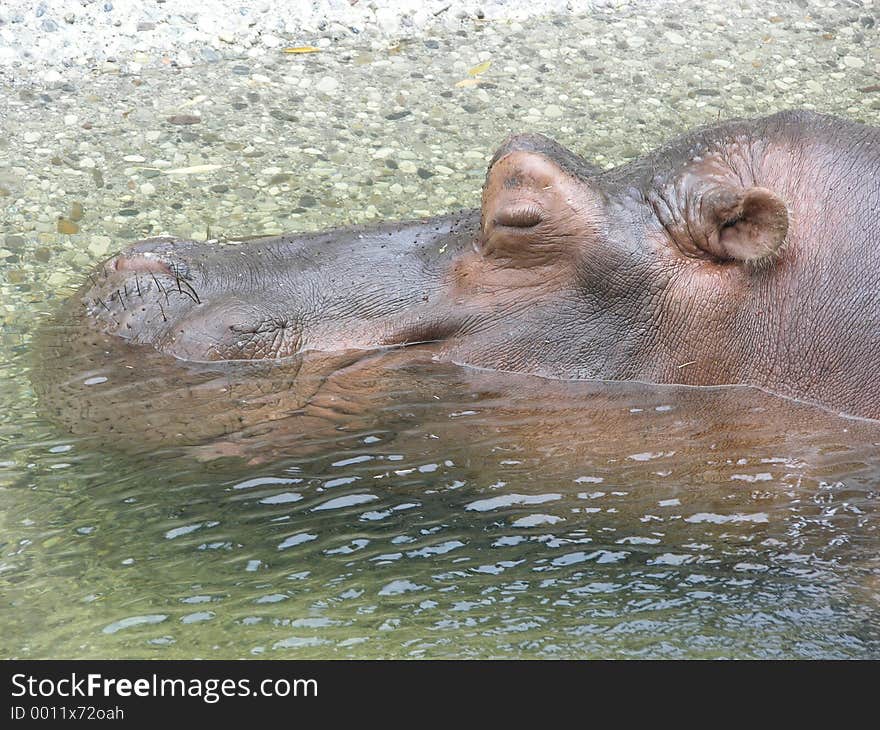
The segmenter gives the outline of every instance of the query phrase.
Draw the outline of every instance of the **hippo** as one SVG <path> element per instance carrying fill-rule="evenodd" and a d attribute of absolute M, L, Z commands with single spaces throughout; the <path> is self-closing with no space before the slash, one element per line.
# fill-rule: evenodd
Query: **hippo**
<path fill-rule="evenodd" d="M 253 398 L 243 427 L 298 415 L 295 427 L 309 432 L 381 409 L 382 391 L 395 389 L 395 375 L 442 362 L 495 373 L 563 381 L 617 381 L 694 386 L 750 386 L 852 416 L 880 420 L 880 128 L 806 111 L 788 111 L 761 118 L 727 121 L 695 129 L 642 158 L 605 171 L 539 133 L 511 135 L 491 157 L 479 209 L 406 222 L 259 239 L 234 245 L 159 237 L 135 243 L 101 264 L 61 313 L 60 323 L 76 318 L 86 335 L 52 341 L 52 356 L 60 359 L 89 340 L 110 359 L 126 358 L 130 382 L 149 379 L 157 362 L 186 363 L 197 384 L 187 392 L 194 399 L 246 383 L 251 394 L 263 378 L 276 377 L 272 398 Z M 210 389 L 222 371 L 228 387 Z"/>

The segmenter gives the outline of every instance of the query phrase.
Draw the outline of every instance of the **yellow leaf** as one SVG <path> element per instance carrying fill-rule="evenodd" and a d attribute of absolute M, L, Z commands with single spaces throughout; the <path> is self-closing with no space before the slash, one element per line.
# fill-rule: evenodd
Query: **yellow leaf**
<path fill-rule="evenodd" d="M 460 88 L 467 87 L 471 87 L 475 86 L 479 84 L 479 79 L 475 78 L 468 78 L 460 81 L 455 84 L 455 87 Z"/>
<path fill-rule="evenodd" d="M 286 54 L 303 54 L 319 52 L 321 51 L 321 49 L 313 46 L 302 46 L 298 47 L 292 47 L 284 48 L 282 52 Z"/>
<path fill-rule="evenodd" d="M 468 75 L 473 76 L 477 76 L 485 72 L 491 67 L 492 61 L 486 61 L 468 70 Z"/>

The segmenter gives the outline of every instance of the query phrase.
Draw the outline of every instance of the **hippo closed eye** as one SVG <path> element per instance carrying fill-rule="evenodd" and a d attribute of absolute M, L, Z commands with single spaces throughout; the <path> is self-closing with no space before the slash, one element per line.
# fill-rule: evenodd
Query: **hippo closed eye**
<path fill-rule="evenodd" d="M 692 131 L 639 160 L 604 172 L 542 135 L 518 135 L 507 140 L 494 156 L 483 187 L 482 209 L 411 222 L 264 239 L 230 247 L 164 238 L 138 243 L 104 263 L 74 299 L 94 329 L 187 362 L 309 359 L 341 393 L 346 377 L 359 378 L 383 357 L 440 361 L 566 380 L 601 379 L 701 385 L 748 384 L 864 417 L 880 418 L 880 198 L 880 130 L 816 113 L 787 112 L 760 119 L 727 122 Z M 292 400 L 301 408 L 327 394 L 320 385 Z"/>

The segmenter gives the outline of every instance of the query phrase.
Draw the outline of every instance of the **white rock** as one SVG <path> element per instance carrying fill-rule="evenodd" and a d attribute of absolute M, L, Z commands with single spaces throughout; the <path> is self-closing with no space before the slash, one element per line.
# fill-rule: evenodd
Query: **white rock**
<path fill-rule="evenodd" d="M 317 83 L 315 88 L 320 92 L 330 94 L 334 93 L 339 84 L 338 80 L 335 77 L 325 76 Z"/>

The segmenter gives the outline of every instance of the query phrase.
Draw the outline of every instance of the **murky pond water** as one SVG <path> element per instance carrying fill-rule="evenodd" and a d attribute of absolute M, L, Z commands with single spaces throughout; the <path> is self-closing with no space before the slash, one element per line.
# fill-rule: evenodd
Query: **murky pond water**
<path fill-rule="evenodd" d="M 402 373 L 393 396 L 348 430 L 307 438 L 286 423 L 253 432 L 241 459 L 191 446 L 151 447 L 149 434 L 161 427 L 138 406 L 162 392 L 161 415 L 197 442 L 200 413 L 175 373 L 156 363 L 145 382 L 94 381 L 82 403 L 100 402 L 119 417 L 111 439 L 86 407 L 72 434 L 38 400 L 30 374 L 68 371 L 32 342 L 38 326 L 97 261 L 131 240 L 164 231 L 183 236 L 227 238 L 429 214 L 474 205 L 492 149 L 510 131 L 541 130 L 602 166 L 619 164 L 694 124 L 800 106 L 880 124 L 879 50 L 876 11 L 859 3 L 741 4 L 734 10 L 706 2 L 685 19 L 656 10 L 484 26 L 395 44 L 340 39 L 318 54 L 246 57 L 180 69 L 160 59 L 140 59 L 138 72 L 108 70 L 47 87 L 7 76 L 0 104 L 0 320 L 0 655 L 8 657 L 875 657 L 880 656 L 880 424 L 848 419 L 747 389 L 682 389 L 620 384 L 562 384 L 448 368 Z M 283 373 L 273 373 L 263 387 L 284 393 Z"/>

